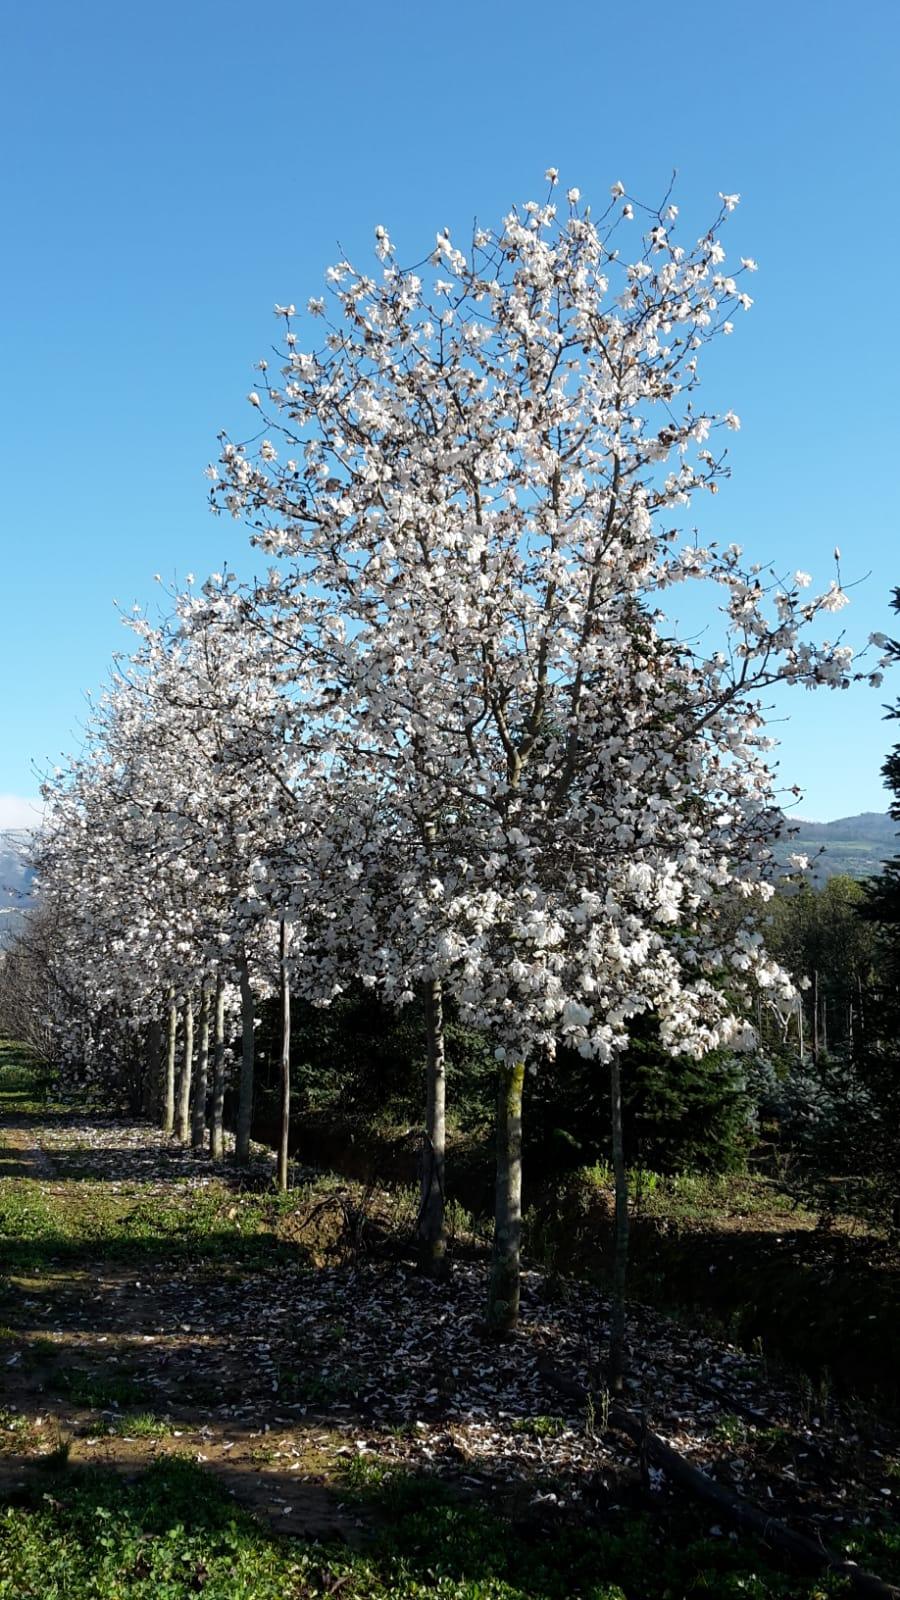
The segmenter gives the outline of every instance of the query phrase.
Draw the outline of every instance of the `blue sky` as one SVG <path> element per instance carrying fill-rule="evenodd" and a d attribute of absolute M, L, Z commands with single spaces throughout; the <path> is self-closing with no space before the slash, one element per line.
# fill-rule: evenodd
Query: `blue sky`
<path fill-rule="evenodd" d="M 275 339 L 274 301 L 305 301 L 337 254 L 365 255 L 376 223 L 385 222 L 408 259 L 423 254 L 438 227 L 496 220 L 512 201 L 543 194 L 545 167 L 599 199 L 618 178 L 638 197 L 656 200 L 677 168 L 677 202 L 698 231 L 710 220 L 719 190 L 743 194 L 726 236 L 730 251 L 758 258 L 754 308 L 715 362 L 715 398 L 743 418 L 732 448 L 734 476 L 716 500 L 717 532 L 763 557 L 829 579 L 833 544 L 841 545 L 845 579 L 871 574 L 843 616 L 851 643 L 897 623 L 887 604 L 900 575 L 896 488 L 898 339 L 892 279 L 899 253 L 897 181 L 900 14 L 895 4 L 762 3 L 731 12 L 650 0 L 639 8 L 458 0 L 452 8 L 346 0 L 342 7 L 163 0 L 144 6 L 56 1 L 4 7 L 0 86 L 3 145 L 2 394 L 0 827 L 18 817 L 12 799 L 35 793 L 34 773 L 77 747 L 87 691 L 102 682 L 113 651 L 128 644 L 114 606 L 154 600 L 154 571 L 174 580 L 229 565 L 252 569 L 242 528 L 209 515 L 203 473 L 221 427 L 242 431 L 252 364 Z M 801 815 L 826 818 L 887 805 L 878 768 L 897 731 L 882 722 L 883 701 L 900 693 L 888 680 L 882 691 L 789 695 L 779 704 L 782 777 L 806 789 Z"/>

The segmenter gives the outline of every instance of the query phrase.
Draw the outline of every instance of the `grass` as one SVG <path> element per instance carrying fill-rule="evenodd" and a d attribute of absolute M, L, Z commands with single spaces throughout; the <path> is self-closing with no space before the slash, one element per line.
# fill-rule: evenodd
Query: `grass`
<path fill-rule="evenodd" d="M 670 1223 L 704 1223 L 735 1218 L 745 1219 L 778 1217 L 793 1218 L 804 1214 L 792 1198 L 763 1176 L 746 1172 L 720 1174 L 691 1172 L 668 1174 L 638 1168 L 629 1172 L 629 1185 L 635 1214 Z M 611 1167 L 604 1162 L 580 1171 L 581 1181 L 589 1187 L 612 1192 L 614 1180 Z"/>
<path fill-rule="evenodd" d="M 202 1592 L 207 1600 L 273 1600 L 303 1592 L 295 1580 L 299 1570 L 279 1542 L 266 1536 L 250 1517 L 242 1515 L 218 1486 L 185 1462 L 169 1460 L 125 1486 L 116 1474 L 67 1472 L 37 1488 L 24 1506 L 7 1507 L 0 1522 L 0 1598 L 7 1600 L 118 1600 L 126 1594 L 136 1600 L 175 1600 Z"/>
<path fill-rule="evenodd" d="M 117 1417 L 109 1423 L 108 1432 L 120 1437 L 135 1439 L 157 1439 L 170 1436 L 173 1431 L 173 1425 L 167 1419 L 158 1417 L 149 1411 Z"/>
<path fill-rule="evenodd" d="M 280 1369 L 278 1376 L 279 1391 L 288 1401 L 315 1406 L 326 1406 L 345 1401 L 356 1395 L 365 1382 L 365 1373 L 356 1368 L 346 1366 L 333 1373 L 317 1373 L 301 1372 L 291 1369 Z"/>
<path fill-rule="evenodd" d="M 724 1414 L 712 1428 L 711 1437 L 718 1442 L 727 1445 L 732 1448 L 738 1448 L 745 1445 L 750 1434 L 750 1430 L 746 1422 L 738 1416 L 731 1414 Z"/>
<path fill-rule="evenodd" d="M 118 1193 L 111 1193 L 101 1184 L 60 1185 L 58 1193 L 49 1194 L 38 1179 L 15 1176 L 0 1178 L 0 1241 L 5 1266 L 9 1271 L 28 1270 L 62 1261 L 69 1263 L 101 1256 L 107 1261 L 138 1259 L 231 1261 L 245 1269 L 273 1267 L 279 1260 L 297 1259 L 297 1247 L 280 1240 L 272 1224 L 274 1219 L 266 1197 L 235 1195 L 224 1182 L 212 1182 L 201 1188 L 184 1183 L 174 1187 L 168 1196 L 142 1197 L 139 1187 L 123 1184 Z"/>
<path fill-rule="evenodd" d="M 24 1114 L 45 1109 L 50 1095 L 50 1082 L 46 1067 L 28 1045 L 18 1042 L 0 1039 L 0 1100 L 9 1114 Z"/>
<path fill-rule="evenodd" d="M 167 1456 L 130 1481 L 99 1469 L 50 1471 L 17 1503 L 0 1512 L 0 1600 L 185 1600 L 201 1592 L 206 1600 L 301 1600 L 338 1593 L 345 1600 L 651 1600 L 706 1594 L 725 1600 L 815 1600 L 847 1593 L 842 1586 L 778 1571 L 743 1544 L 710 1536 L 700 1521 L 688 1522 L 681 1541 L 646 1518 L 625 1519 L 619 1527 L 601 1531 L 512 1520 L 492 1507 L 447 1490 L 433 1480 L 389 1473 L 364 1457 L 347 1465 L 345 1491 L 369 1520 L 372 1533 L 362 1549 L 298 1542 L 268 1531 L 239 1508 L 213 1477 L 183 1458 Z M 860 1558 L 871 1559 L 870 1535 L 853 1545 Z M 900 1561 L 900 1548 L 890 1552 L 881 1540 L 881 1563 Z"/>
<path fill-rule="evenodd" d="M 565 1431 L 567 1425 L 564 1419 L 556 1416 L 548 1415 L 538 1415 L 531 1417 L 514 1419 L 511 1425 L 512 1431 L 524 1434 L 538 1439 L 555 1437 Z"/>
<path fill-rule="evenodd" d="M 64 1460 L 68 1452 L 68 1445 L 62 1442 L 58 1424 L 54 1418 L 38 1418 L 26 1412 L 10 1408 L 0 1408 L 0 1457 L 27 1458 L 44 1469 L 55 1460 Z"/>
<path fill-rule="evenodd" d="M 87 1371 L 71 1370 L 57 1380 L 56 1387 L 70 1399 L 74 1405 L 93 1410 L 104 1410 L 126 1406 L 135 1406 L 148 1399 L 147 1387 L 138 1381 L 122 1376 L 97 1376 Z"/>
<path fill-rule="evenodd" d="M 105 1261 L 204 1261 L 241 1270 L 272 1270 L 285 1261 L 316 1260 L 321 1250 L 342 1249 L 343 1212 L 338 1205 L 331 1215 L 322 1203 L 333 1189 L 337 1198 L 347 1189 L 346 1180 L 324 1178 L 284 1195 L 237 1191 L 226 1179 L 213 1177 L 199 1186 L 187 1179 L 166 1179 L 166 1192 L 126 1178 L 112 1190 L 108 1181 L 108 1161 L 70 1144 L 58 1162 L 53 1193 L 38 1178 L 16 1170 L 19 1155 L 13 1150 L 6 1165 L 8 1176 L 0 1176 L 0 1251 L 7 1272 L 38 1271 L 51 1265 L 89 1262 L 102 1256 Z M 56 1109 L 46 1100 L 44 1078 L 17 1046 L 0 1043 L 0 1106 L 12 1115 L 46 1116 Z M 305 1228 L 307 1218 L 322 1213 L 311 1232 Z M 400 1196 L 400 1210 L 407 1206 L 407 1196 Z"/>
<path fill-rule="evenodd" d="M 0 1412 L 0 1433 L 10 1435 L 15 1439 L 22 1438 L 31 1433 L 33 1425 L 27 1416 L 3 1408 Z"/>

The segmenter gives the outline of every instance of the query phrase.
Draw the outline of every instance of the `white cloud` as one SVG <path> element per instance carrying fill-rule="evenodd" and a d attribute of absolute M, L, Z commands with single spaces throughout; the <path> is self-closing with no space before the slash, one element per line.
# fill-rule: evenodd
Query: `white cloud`
<path fill-rule="evenodd" d="M 39 825 L 43 810 L 43 803 L 39 798 L 24 797 L 11 794 L 0 794 L 0 831 L 35 828 Z"/>

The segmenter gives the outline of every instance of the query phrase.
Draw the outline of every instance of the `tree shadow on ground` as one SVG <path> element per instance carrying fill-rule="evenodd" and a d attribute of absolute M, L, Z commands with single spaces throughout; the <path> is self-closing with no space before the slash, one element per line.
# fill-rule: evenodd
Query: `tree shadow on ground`
<path fill-rule="evenodd" d="M 16 1143 L 15 1154 L 7 1144 L 4 1158 L 17 1162 L 25 1145 L 44 1149 L 52 1159 L 54 1184 L 81 1181 L 128 1183 L 159 1182 L 182 1178 L 216 1178 L 241 1189 L 263 1189 L 272 1185 L 275 1155 L 257 1155 L 248 1167 L 236 1167 L 231 1159 L 212 1162 L 207 1149 L 197 1150 L 162 1132 L 154 1125 L 136 1120 L 128 1125 L 138 1137 L 131 1142 L 96 1144 L 98 1130 L 122 1133 L 122 1118 L 109 1114 L 55 1107 L 35 1108 L 33 1104 L 22 1110 L 3 1111 L 2 1130 L 25 1136 Z M 57 1146 L 53 1136 L 61 1131 L 77 1136 L 75 1145 Z M 45 1145 L 40 1136 L 49 1132 L 51 1138 Z M 4 1108 L 10 1098 L 4 1095 Z"/>
<path fill-rule="evenodd" d="M 284 1267 L 250 1277 L 240 1266 L 210 1273 L 202 1260 L 162 1270 L 152 1249 L 125 1267 L 21 1281 L 4 1306 L 7 1391 L 14 1408 L 6 1446 L 16 1450 L 22 1428 L 50 1416 L 77 1460 L 125 1462 L 186 1448 L 276 1502 L 281 1516 L 285 1502 L 273 1493 L 283 1455 L 296 1457 L 297 1440 L 328 1434 L 331 1473 L 336 1450 L 352 1461 L 360 1451 L 385 1453 L 394 1471 L 418 1470 L 425 1457 L 445 1476 L 483 1484 L 485 1494 L 523 1503 L 527 1517 L 570 1507 L 589 1520 L 637 1493 L 640 1505 L 653 1508 L 633 1448 L 624 1437 L 595 1432 L 596 1412 L 582 1394 L 563 1396 L 541 1376 L 540 1353 L 565 1346 L 544 1300 L 537 1324 L 502 1346 L 485 1339 L 472 1319 L 471 1288 L 460 1297 L 401 1271 Z M 770 1511 L 815 1534 L 843 1521 L 845 1505 L 834 1501 L 834 1482 L 865 1470 L 866 1462 L 823 1457 L 821 1480 L 811 1473 L 809 1440 L 778 1427 L 760 1440 L 753 1467 L 755 1498 L 771 1494 Z M 725 1392 L 717 1404 L 705 1400 L 688 1431 L 704 1433 L 715 1468 L 738 1446 L 730 1431 L 717 1437 L 716 1418 L 732 1410 Z M 665 1374 L 666 1349 L 652 1349 L 653 1329 L 647 1328 L 649 1399 L 673 1379 Z M 436 1335 L 460 1317 L 471 1331 L 441 1351 Z M 371 1303 L 381 1297 L 384 1306 L 372 1322 Z M 569 1340 L 567 1361 L 577 1360 L 578 1346 Z M 748 1428 L 739 1448 L 754 1447 Z"/>

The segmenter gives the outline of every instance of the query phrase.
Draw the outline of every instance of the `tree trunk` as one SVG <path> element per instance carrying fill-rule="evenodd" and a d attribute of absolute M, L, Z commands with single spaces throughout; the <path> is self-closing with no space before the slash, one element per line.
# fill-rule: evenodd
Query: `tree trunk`
<path fill-rule="evenodd" d="M 177 1102 L 177 1136 L 182 1144 L 187 1144 L 190 1137 L 190 1100 L 193 1060 L 194 1023 L 193 1002 L 189 995 L 183 1005 L 183 1046 L 181 1067 L 178 1081 Z"/>
<path fill-rule="evenodd" d="M 191 1129 L 191 1143 L 194 1150 L 201 1151 L 204 1147 L 206 1119 L 206 1106 L 208 1090 L 210 1027 L 210 997 L 208 985 L 204 984 L 201 993 L 201 1000 L 198 1022 L 198 1055 Z"/>
<path fill-rule="evenodd" d="M 254 1071 L 254 1004 L 246 952 L 242 952 L 239 973 L 241 1000 L 242 1034 L 242 1047 L 235 1157 L 238 1165 L 245 1166 L 250 1162 L 250 1139 L 253 1105 Z"/>
<path fill-rule="evenodd" d="M 445 1056 L 442 989 L 440 979 L 429 979 L 424 988 L 427 1057 L 425 1137 L 423 1149 L 418 1237 L 420 1267 L 433 1278 L 442 1278 L 446 1270 L 445 1197 Z"/>
<path fill-rule="evenodd" d="M 819 999 L 818 970 L 814 968 L 813 993 L 813 1059 L 814 1065 L 818 1065 L 820 1052 L 819 1033 Z"/>
<path fill-rule="evenodd" d="M 862 976 L 858 973 L 857 978 L 858 998 L 857 1015 L 859 1027 L 859 1032 L 862 1049 L 865 1045 L 865 1039 L 866 1017 L 864 1005 Z"/>
<path fill-rule="evenodd" d="M 210 1155 L 213 1161 L 221 1161 L 224 1153 L 224 1136 L 223 1121 L 225 1086 L 225 1003 L 223 978 L 219 975 L 216 982 L 214 1016 L 214 1048 L 212 1098 L 210 1128 Z"/>
<path fill-rule="evenodd" d="M 288 1174 L 290 1115 L 291 1021 L 291 999 L 290 984 L 287 969 L 287 957 L 289 945 L 289 932 L 286 920 L 282 918 L 280 928 L 281 1027 L 281 1066 L 280 1075 L 281 1109 L 280 1139 L 278 1152 L 277 1175 L 278 1188 L 282 1193 L 288 1190 Z"/>
<path fill-rule="evenodd" d="M 147 1078 L 147 1065 L 146 1052 L 140 1040 L 129 1030 L 123 1030 L 122 1051 L 123 1059 L 127 1064 L 127 1086 L 129 1113 L 136 1118 L 141 1115 L 144 1108 L 145 1094 Z"/>
<path fill-rule="evenodd" d="M 495 1225 L 489 1288 L 487 1316 L 488 1325 L 495 1333 L 504 1334 L 514 1330 L 518 1321 L 520 1286 L 521 1198 L 522 1109 L 524 1081 L 524 1063 L 503 1063 L 499 1071 L 497 1110 Z"/>
<path fill-rule="evenodd" d="M 626 1337 L 625 1296 L 629 1237 L 629 1206 L 628 1183 L 625 1161 L 620 1064 L 618 1053 L 614 1051 L 610 1064 L 610 1093 L 615 1204 L 615 1213 L 609 1331 L 608 1381 L 611 1392 L 619 1395 L 623 1389 L 628 1352 Z"/>
<path fill-rule="evenodd" d="M 163 1035 L 161 1020 L 156 1016 L 149 1024 L 147 1039 L 147 1061 L 144 1082 L 145 1088 L 143 1110 L 145 1115 L 154 1117 L 159 1114 L 160 1082 L 162 1063 L 162 1051 Z"/>
<path fill-rule="evenodd" d="M 162 1128 L 164 1133 L 171 1134 L 174 1128 L 175 1106 L 175 1073 L 178 1015 L 171 990 L 169 996 L 167 1045 L 164 1070 L 162 1101 Z"/>

